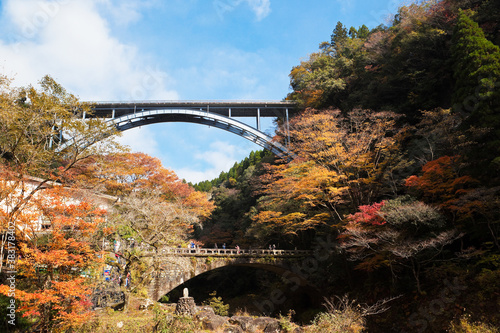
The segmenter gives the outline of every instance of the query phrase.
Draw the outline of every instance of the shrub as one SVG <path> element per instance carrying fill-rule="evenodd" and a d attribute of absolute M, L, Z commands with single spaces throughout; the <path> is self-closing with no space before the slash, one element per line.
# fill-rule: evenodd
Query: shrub
<path fill-rule="evenodd" d="M 161 307 L 155 306 L 153 309 L 155 315 L 154 320 L 156 324 L 153 329 L 154 332 L 169 333 L 185 333 L 198 332 L 200 327 L 191 317 L 174 315 L 162 309 Z"/>
<path fill-rule="evenodd" d="M 459 323 L 451 323 L 449 333 L 500 333 L 499 329 L 484 323 L 479 322 L 477 323 L 471 323 L 469 317 L 465 315 L 460 318 Z"/>
<path fill-rule="evenodd" d="M 217 297 L 216 295 L 216 291 L 214 291 L 208 295 L 212 296 L 211 297 L 211 298 L 203 302 L 203 304 L 208 305 L 213 308 L 215 314 L 222 316 L 228 316 L 229 309 L 229 305 L 228 304 L 224 304 L 221 297 Z"/>
<path fill-rule="evenodd" d="M 286 333 L 293 332 L 297 329 L 298 325 L 292 322 L 292 316 L 296 313 L 292 310 L 290 310 L 287 316 L 280 315 L 279 321 L 279 325 L 281 330 Z"/>
<path fill-rule="evenodd" d="M 325 299 L 325 307 L 327 308 L 327 312 L 318 314 L 311 325 L 306 328 L 306 332 L 345 333 L 359 333 L 364 331 L 366 323 L 365 317 L 368 316 L 382 313 L 389 309 L 387 303 L 395 299 L 395 298 L 381 300 L 372 305 L 358 305 L 355 300 L 349 300 L 348 296 L 344 295 L 343 297 L 337 297 L 338 301 L 336 302 L 332 299 Z"/>

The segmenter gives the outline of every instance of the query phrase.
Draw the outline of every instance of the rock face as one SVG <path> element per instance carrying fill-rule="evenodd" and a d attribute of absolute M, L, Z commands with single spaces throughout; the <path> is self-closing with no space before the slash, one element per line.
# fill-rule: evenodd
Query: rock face
<path fill-rule="evenodd" d="M 268 333 L 281 332 L 278 320 L 273 318 L 267 317 L 259 317 L 255 318 L 243 316 L 234 316 L 229 319 L 229 323 L 240 328 L 244 332 L 253 332 L 262 331 Z"/>
<path fill-rule="evenodd" d="M 191 317 L 195 315 L 196 313 L 196 305 L 194 301 L 194 298 L 190 297 L 181 297 L 178 302 L 176 307 L 175 314 L 180 315 L 191 316 Z"/>
<path fill-rule="evenodd" d="M 91 297 L 91 301 L 93 305 L 93 309 L 100 308 L 107 308 L 105 307 L 118 308 L 125 303 L 125 296 L 123 292 L 116 285 L 112 283 L 103 283 L 96 289 L 94 291 Z"/>
<path fill-rule="evenodd" d="M 177 303 L 175 313 L 179 315 L 184 315 L 193 316 L 195 320 L 201 323 L 203 330 L 230 333 L 256 332 L 273 333 L 279 333 L 283 331 L 280 328 L 279 322 L 277 319 L 268 317 L 259 317 L 239 316 L 227 317 L 216 315 L 210 306 L 196 307 L 193 297 L 181 297 Z"/>
<path fill-rule="evenodd" d="M 203 329 L 215 331 L 222 327 L 228 322 L 228 318 L 217 315 L 212 316 L 214 317 L 207 318 L 204 320 L 202 322 Z"/>

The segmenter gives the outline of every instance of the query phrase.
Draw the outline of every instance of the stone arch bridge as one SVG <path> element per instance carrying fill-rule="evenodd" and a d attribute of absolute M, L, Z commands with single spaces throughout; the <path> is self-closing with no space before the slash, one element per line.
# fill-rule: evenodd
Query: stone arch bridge
<path fill-rule="evenodd" d="M 203 273 L 229 265 L 246 266 L 272 271 L 280 275 L 291 288 L 307 285 L 307 281 L 301 273 L 305 268 L 309 267 L 308 261 L 315 263 L 313 251 L 301 250 L 278 250 L 256 249 L 239 250 L 235 249 L 185 248 L 163 248 L 158 255 L 157 270 L 153 272 L 153 277 L 148 289 L 148 297 L 153 300 L 159 300 L 161 297 L 185 282 Z"/>

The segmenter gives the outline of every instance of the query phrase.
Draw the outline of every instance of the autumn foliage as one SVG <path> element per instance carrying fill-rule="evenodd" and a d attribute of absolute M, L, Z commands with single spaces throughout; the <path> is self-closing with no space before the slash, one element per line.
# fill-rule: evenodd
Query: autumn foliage
<path fill-rule="evenodd" d="M 35 327 L 41 330 L 67 331 L 67 329 L 80 327 L 94 315 L 90 311 L 91 280 L 85 276 L 95 275 L 101 256 L 95 246 L 95 236 L 107 212 L 88 201 L 75 201 L 73 192 L 58 186 L 40 191 L 31 202 L 29 216 L 24 215 L 17 218 L 19 230 L 16 234 L 18 256 L 17 265 L 17 282 L 16 299 L 19 303 L 18 311 L 22 316 L 30 319 Z M 11 294 L 7 285 L 0 285 L 0 292 L 7 296 Z M 40 230 L 40 221 L 51 226 L 50 229 Z"/>
<path fill-rule="evenodd" d="M 444 208 L 451 208 L 459 197 L 467 193 L 479 183 L 468 175 L 461 175 L 461 156 L 443 156 L 427 163 L 422 168 L 422 176 L 413 175 L 406 180 L 405 185 L 410 188 L 418 190 L 427 202 L 436 204 Z"/>
<path fill-rule="evenodd" d="M 206 218 L 213 209 L 213 204 L 209 202 L 207 196 L 201 192 L 196 191 L 190 186 L 178 178 L 173 171 L 163 167 L 160 160 L 142 153 L 124 153 L 98 156 L 94 156 L 81 163 L 68 174 L 65 180 L 80 187 L 87 188 L 106 194 L 118 197 L 125 197 L 133 193 L 154 194 L 159 196 L 166 201 L 175 201 L 191 209 L 201 218 Z"/>
<path fill-rule="evenodd" d="M 369 205 L 360 206 L 359 211 L 347 217 L 348 220 L 357 221 L 355 222 L 360 223 L 374 226 L 379 225 L 384 225 L 386 222 L 383 217 L 383 216 L 380 212 L 381 208 L 386 204 L 383 200 L 382 202 Z"/>
<path fill-rule="evenodd" d="M 394 127 L 396 116 L 390 112 L 379 113 L 368 110 L 355 110 L 345 115 L 338 110 L 309 110 L 291 120 L 290 127 L 291 140 L 290 148 L 298 155 L 296 159 L 288 163 L 268 167 L 268 172 L 261 177 L 263 197 L 258 201 L 262 210 L 253 217 L 262 232 L 277 230 L 286 234 L 295 235 L 299 232 L 315 228 L 321 225 L 337 225 L 343 220 L 343 214 L 356 207 L 370 204 L 374 198 L 390 188 L 388 180 L 400 161 Z"/>

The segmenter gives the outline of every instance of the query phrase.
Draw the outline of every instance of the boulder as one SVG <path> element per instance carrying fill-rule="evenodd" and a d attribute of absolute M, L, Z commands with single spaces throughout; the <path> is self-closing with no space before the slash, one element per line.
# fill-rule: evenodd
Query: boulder
<path fill-rule="evenodd" d="M 206 319 L 209 319 L 215 317 L 214 309 L 208 306 L 204 306 L 206 307 L 197 307 L 197 311 L 195 315 L 195 319 L 201 322 L 202 322 Z"/>
<path fill-rule="evenodd" d="M 239 326 L 244 332 L 257 332 L 257 331 L 269 333 L 280 332 L 279 321 L 276 319 L 268 317 L 259 317 L 255 318 L 244 316 L 234 316 L 229 319 L 229 323 L 235 325 Z"/>
<path fill-rule="evenodd" d="M 253 320 L 253 318 L 244 316 L 234 316 L 230 318 L 229 321 L 231 324 L 236 325 L 242 328 L 243 331 L 249 331 L 249 329 L 253 326 L 251 323 Z"/>
<path fill-rule="evenodd" d="M 260 330 L 265 330 L 268 325 L 275 325 L 275 323 L 279 329 L 279 322 L 277 319 L 268 317 L 259 317 L 254 319 L 253 320 L 251 324 L 257 329 Z M 271 326 L 269 327 L 273 327 L 275 326 Z"/>
<path fill-rule="evenodd" d="M 224 333 L 241 333 L 245 332 L 243 330 L 240 326 L 232 325 L 227 327 L 226 327 L 223 332 Z"/>
<path fill-rule="evenodd" d="M 148 298 L 146 298 L 139 306 L 139 310 L 146 310 L 150 308 L 154 303 L 153 301 Z"/>
<path fill-rule="evenodd" d="M 263 332 L 266 333 L 280 333 L 281 331 L 281 329 L 278 321 L 274 321 L 267 324 Z"/>
<path fill-rule="evenodd" d="M 116 284 L 112 283 L 101 283 L 93 292 L 91 297 L 91 301 L 93 305 L 93 309 L 100 308 L 112 307 L 113 309 L 117 309 L 123 306 L 123 304 L 125 301 L 125 295 L 119 288 Z"/>
<path fill-rule="evenodd" d="M 228 319 L 227 317 L 223 317 L 218 315 L 214 315 L 214 316 L 207 318 L 206 318 L 202 321 L 202 325 L 203 329 L 207 330 L 216 331 L 227 323 Z"/>

